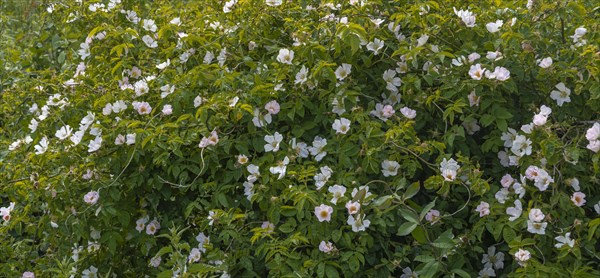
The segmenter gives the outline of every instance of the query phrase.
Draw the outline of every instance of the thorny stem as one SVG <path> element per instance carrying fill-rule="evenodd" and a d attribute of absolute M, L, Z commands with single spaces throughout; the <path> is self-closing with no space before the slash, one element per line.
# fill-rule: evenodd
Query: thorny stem
<path fill-rule="evenodd" d="M 460 183 L 467 189 L 468 195 L 468 199 L 460 209 L 449 215 L 448 215 L 444 217 L 449 217 L 453 216 L 463 210 L 470 201 L 471 197 L 471 192 L 467 185 L 463 182 Z"/>
<path fill-rule="evenodd" d="M 21 178 L 13 180 L 6 182 L 6 184 L 16 183 L 22 181 L 24 181 L 30 179 L 30 177 L 25 177 Z M 50 176 L 47 176 L 48 179 L 55 177 L 62 174 L 61 173 L 59 170 L 59 172 Z"/>
<path fill-rule="evenodd" d="M 382 180 L 372 180 L 370 181 L 363 186 L 367 186 L 372 183 L 376 182 L 385 184 L 387 190 L 391 192 L 389 193 L 394 193 L 391 189 L 388 183 Z"/>
<path fill-rule="evenodd" d="M 391 142 L 392 144 L 397 147 L 404 151 L 405 151 L 411 154 L 424 163 L 429 167 L 434 170 L 437 170 L 436 165 L 427 161 L 411 150 L 405 147 L 399 145 L 392 141 Z"/>
<path fill-rule="evenodd" d="M 434 101 L 431 102 L 442 112 L 443 115 L 444 112 L 442 108 Z M 444 133 L 448 133 L 447 132 L 448 125 L 446 120 L 444 119 L 445 128 Z"/>
<path fill-rule="evenodd" d="M 564 20 L 561 16 L 560 18 L 561 26 L 561 33 L 562 43 L 565 44 L 566 42 L 565 37 L 565 33 Z"/>
<path fill-rule="evenodd" d="M 206 148 L 202 148 L 201 153 L 201 157 L 202 167 L 196 176 L 192 181 L 192 182 L 186 185 L 183 185 L 171 182 L 168 181 L 159 176 L 158 177 L 161 181 L 170 185 L 180 188 L 186 188 L 194 184 L 196 181 L 200 176 L 204 170 L 205 166 L 204 158 L 203 157 L 203 153 L 205 149 Z"/>
<path fill-rule="evenodd" d="M 535 245 L 533 245 L 538 252 L 539 252 L 542 257 L 542 264 L 545 264 L 545 257 L 543 253 L 538 247 L 538 246 L 534 244 Z"/>
<path fill-rule="evenodd" d="M 588 247 L 583 246 L 583 248 L 587 251 L 593 256 L 600 261 L 600 257 L 597 255 L 592 251 L 587 248 Z"/>

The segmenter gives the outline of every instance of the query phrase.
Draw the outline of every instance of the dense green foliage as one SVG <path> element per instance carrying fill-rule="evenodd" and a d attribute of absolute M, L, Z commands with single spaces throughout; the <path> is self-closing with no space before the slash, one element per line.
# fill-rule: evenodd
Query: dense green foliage
<path fill-rule="evenodd" d="M 58 1 L 53 3 L 3 1 L 0 82 L 0 208 L 0 272 L 15 278 L 30 270 L 38 277 L 101 276 L 220 277 L 400 277 L 536 276 L 599 277 L 600 261 L 600 134 L 599 6 L 593 1 L 457 1 L 311 0 L 153 1 L 114 0 L 99 2 Z"/>

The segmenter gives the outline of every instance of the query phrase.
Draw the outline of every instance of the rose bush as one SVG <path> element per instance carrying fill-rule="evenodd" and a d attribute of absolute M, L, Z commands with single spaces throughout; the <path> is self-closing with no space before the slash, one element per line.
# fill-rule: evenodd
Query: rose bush
<path fill-rule="evenodd" d="M 541 275 L 600 276 L 600 189 L 600 94 L 597 8 L 592 1 L 488 1 L 477 4 L 467 2 L 353 0 L 347 1 L 282 1 L 270 0 L 144 1 L 114 0 L 93 2 L 59 1 L 28 7 L 40 17 L 26 29 L 8 14 L 2 15 L 2 25 L 9 27 L 1 54 L 3 60 L 0 171 L 1 190 L 0 271 L 12 277 L 128 276 L 188 277 L 192 276 L 251 277 L 528 276 Z"/>

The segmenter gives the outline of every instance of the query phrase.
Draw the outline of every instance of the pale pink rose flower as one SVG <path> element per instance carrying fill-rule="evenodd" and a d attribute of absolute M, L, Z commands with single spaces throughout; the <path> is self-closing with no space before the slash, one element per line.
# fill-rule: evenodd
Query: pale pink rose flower
<path fill-rule="evenodd" d="M 275 115 L 279 113 L 280 111 L 280 106 L 276 100 L 272 100 L 265 105 L 265 109 L 267 110 L 269 114 Z"/>
<path fill-rule="evenodd" d="M 315 207 L 315 214 L 320 222 L 321 222 L 325 221 L 330 222 L 331 218 L 331 214 L 333 213 L 333 209 L 331 206 L 327 206 L 327 205 L 322 204 L 319 206 Z"/>
<path fill-rule="evenodd" d="M 482 201 L 481 202 L 478 206 L 477 205 L 476 211 L 479 212 L 481 218 L 482 217 L 490 214 L 490 209 L 489 203 Z"/>
<path fill-rule="evenodd" d="M 571 199 L 574 204 L 579 207 L 583 206 L 586 202 L 585 198 L 586 196 L 584 193 L 580 192 L 576 192 L 572 195 Z"/>
<path fill-rule="evenodd" d="M 91 205 L 96 204 L 99 198 L 99 193 L 96 191 L 89 191 L 84 197 L 84 201 L 89 204 Z"/>
<path fill-rule="evenodd" d="M 433 225 L 434 224 L 440 220 L 440 213 L 438 210 L 434 210 L 432 209 L 426 214 L 425 219 Z"/>

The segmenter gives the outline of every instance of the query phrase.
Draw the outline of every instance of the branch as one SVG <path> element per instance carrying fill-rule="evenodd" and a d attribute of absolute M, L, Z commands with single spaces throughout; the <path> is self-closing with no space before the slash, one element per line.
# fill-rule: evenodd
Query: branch
<path fill-rule="evenodd" d="M 467 189 L 468 195 L 468 199 L 465 203 L 460 209 L 449 215 L 443 216 L 445 217 L 449 217 L 453 216 L 463 210 L 470 201 L 471 197 L 471 194 L 470 190 L 467 185 L 463 182 L 460 183 Z"/>
<path fill-rule="evenodd" d="M 192 182 L 186 185 L 183 185 L 171 182 L 166 180 L 159 176 L 157 177 L 162 181 L 160 182 L 166 183 L 173 186 L 180 188 L 186 188 L 190 186 L 196 182 L 196 181 L 202 173 L 205 167 L 205 161 L 204 163 L 203 153 L 205 149 L 206 148 L 202 148 L 201 153 L 201 157 L 202 167 L 196 176 L 192 181 Z"/>

